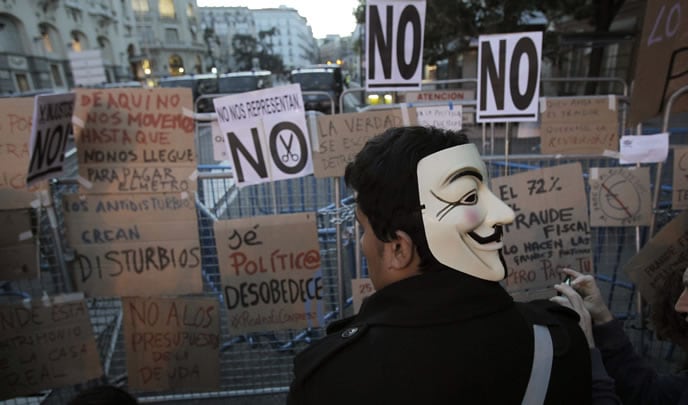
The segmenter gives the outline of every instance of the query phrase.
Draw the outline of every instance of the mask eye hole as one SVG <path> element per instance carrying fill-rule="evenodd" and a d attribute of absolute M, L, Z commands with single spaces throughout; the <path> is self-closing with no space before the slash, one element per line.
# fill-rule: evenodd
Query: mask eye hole
<path fill-rule="evenodd" d="M 473 190 L 460 199 L 458 203 L 461 205 L 475 205 L 478 201 L 478 195 L 477 190 Z"/>

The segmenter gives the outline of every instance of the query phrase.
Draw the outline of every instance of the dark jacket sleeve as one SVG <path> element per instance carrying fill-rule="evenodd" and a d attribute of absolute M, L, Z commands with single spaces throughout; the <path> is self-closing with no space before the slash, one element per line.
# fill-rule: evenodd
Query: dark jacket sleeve
<path fill-rule="evenodd" d="M 615 320 L 602 325 L 594 326 L 593 331 L 595 342 L 601 353 L 606 370 L 615 381 L 617 393 L 625 405 L 655 405 L 674 404 L 678 402 L 688 383 L 688 375 L 684 374 L 668 375 L 660 375 L 639 355 L 635 351 L 629 339 L 623 330 L 623 325 L 621 321 Z"/>
<path fill-rule="evenodd" d="M 621 402 L 615 391 L 615 386 L 614 381 L 608 374 L 603 363 L 600 351 L 596 348 L 591 348 L 590 351 L 592 374 L 592 405 L 621 405 Z"/>

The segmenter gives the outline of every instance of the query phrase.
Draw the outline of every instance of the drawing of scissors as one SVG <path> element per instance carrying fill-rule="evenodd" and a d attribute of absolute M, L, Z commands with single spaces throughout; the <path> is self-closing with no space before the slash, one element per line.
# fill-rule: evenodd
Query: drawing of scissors
<path fill-rule="evenodd" d="M 285 148 L 286 149 L 285 153 L 281 156 L 281 160 L 285 163 L 287 163 L 290 159 L 294 162 L 297 162 L 299 160 L 299 156 L 296 154 L 291 152 L 291 149 L 293 141 L 294 135 L 293 137 L 293 133 L 290 137 L 288 144 L 287 142 L 286 144 L 281 134 L 279 137 L 281 142 Z"/>

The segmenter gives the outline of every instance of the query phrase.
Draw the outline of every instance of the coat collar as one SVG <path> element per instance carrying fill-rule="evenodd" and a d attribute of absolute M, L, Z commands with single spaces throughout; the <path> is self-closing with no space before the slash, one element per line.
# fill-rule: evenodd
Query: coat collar
<path fill-rule="evenodd" d="M 513 300 L 499 283 L 479 279 L 443 266 L 438 266 L 415 276 L 391 284 L 371 295 L 364 303 L 354 321 L 357 324 L 401 326 L 420 326 L 458 321 L 479 317 L 492 313 L 502 311 L 513 306 Z"/>

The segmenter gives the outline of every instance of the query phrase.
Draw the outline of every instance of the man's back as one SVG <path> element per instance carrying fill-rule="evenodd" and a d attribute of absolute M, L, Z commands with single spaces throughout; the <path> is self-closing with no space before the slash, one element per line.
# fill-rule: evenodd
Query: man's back
<path fill-rule="evenodd" d="M 533 328 L 527 319 L 540 318 L 548 325 L 554 342 L 554 361 L 546 404 L 584 404 L 590 402 L 590 367 L 587 343 L 577 324 L 576 314 L 556 306 L 551 307 L 545 302 L 535 305 L 515 304 L 497 283 L 481 280 L 446 268 L 400 281 L 381 289 L 365 303 L 357 317 L 331 326 L 327 337 L 316 343 L 299 355 L 295 361 L 295 377 L 289 397 L 289 404 L 435 403 L 479 403 L 520 404 L 530 377 L 533 355 Z"/>

